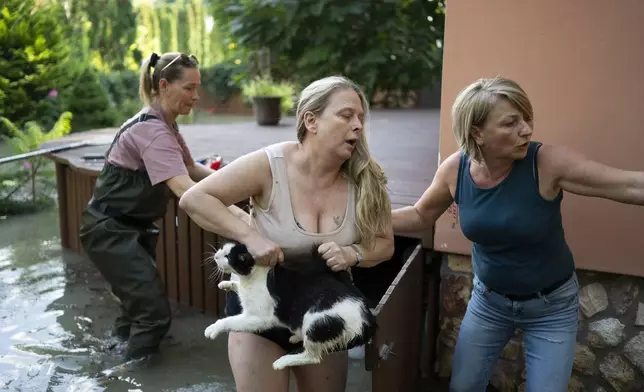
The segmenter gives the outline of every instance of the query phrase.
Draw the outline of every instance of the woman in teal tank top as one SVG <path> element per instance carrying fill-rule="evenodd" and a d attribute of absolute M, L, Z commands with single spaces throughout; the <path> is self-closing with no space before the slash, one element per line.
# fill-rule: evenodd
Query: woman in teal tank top
<path fill-rule="evenodd" d="M 574 359 L 579 311 L 578 285 L 573 258 L 565 239 L 560 207 L 564 191 L 586 196 L 599 197 L 629 204 L 644 205 L 644 173 L 617 169 L 590 160 L 574 151 L 533 141 L 533 110 L 529 99 L 521 87 L 514 81 L 499 77 L 478 80 L 460 92 L 452 108 L 453 131 L 460 150 L 449 157 L 440 165 L 430 186 L 414 206 L 397 209 L 392 212 L 394 231 L 412 232 L 430 228 L 453 202 L 458 203 L 461 228 L 465 236 L 472 241 L 472 260 L 474 272 L 473 291 L 460 329 L 453 360 L 450 392 L 485 392 L 494 365 L 516 328 L 522 328 L 526 355 L 526 392 L 567 392 Z"/>

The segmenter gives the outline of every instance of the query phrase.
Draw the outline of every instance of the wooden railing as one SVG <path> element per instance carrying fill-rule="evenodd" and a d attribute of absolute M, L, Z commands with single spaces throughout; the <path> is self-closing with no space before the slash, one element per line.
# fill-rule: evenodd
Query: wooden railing
<path fill-rule="evenodd" d="M 180 303 L 203 310 L 207 313 L 219 317 L 223 315 L 225 295 L 216 286 L 217 282 L 212 279 L 214 264 L 205 262 L 212 254 L 213 248 L 221 244 L 222 238 L 201 228 L 188 217 L 186 213 L 177 207 L 177 199 L 173 197 L 169 202 L 165 217 L 156 223 L 160 230 L 156 251 L 157 267 L 162 280 L 164 281 L 168 297 Z M 95 175 L 81 171 L 73 170 L 67 165 L 56 163 L 56 171 L 58 187 L 59 219 L 62 246 L 86 257 L 86 255 L 80 243 L 79 234 L 83 212 L 92 195 L 96 179 Z"/>

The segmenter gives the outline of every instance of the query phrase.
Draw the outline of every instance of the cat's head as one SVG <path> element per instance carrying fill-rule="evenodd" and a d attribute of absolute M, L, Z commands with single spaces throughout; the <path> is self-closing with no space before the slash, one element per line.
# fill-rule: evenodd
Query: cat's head
<path fill-rule="evenodd" d="M 230 242 L 223 245 L 214 255 L 214 259 L 219 269 L 228 274 L 233 272 L 241 276 L 246 276 L 250 274 L 255 265 L 255 261 L 248 251 L 245 245 L 232 242 Z"/>

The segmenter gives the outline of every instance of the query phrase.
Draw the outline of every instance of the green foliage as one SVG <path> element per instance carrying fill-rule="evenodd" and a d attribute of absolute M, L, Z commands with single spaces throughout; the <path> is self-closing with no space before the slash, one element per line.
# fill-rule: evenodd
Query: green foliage
<path fill-rule="evenodd" d="M 138 73 L 130 70 L 122 70 L 100 74 L 101 82 L 106 89 L 110 105 L 113 109 L 114 120 L 113 122 L 114 126 L 118 126 L 131 117 L 141 109 L 142 104 L 139 97 L 138 91 L 139 77 Z"/>
<path fill-rule="evenodd" d="M 5 214 L 34 211 L 46 206 L 52 205 L 52 197 L 46 193 L 55 187 L 55 172 L 52 167 L 52 162 L 45 158 L 35 157 L 23 162 L 20 166 L 8 167 L 3 167 L 0 173 L 0 214 Z M 3 137 L 10 145 L 14 153 L 19 154 L 37 150 L 43 143 L 60 138 L 71 132 L 72 113 L 64 112 L 60 116 L 51 129 L 46 132 L 34 121 L 27 121 L 22 128 L 18 126 L 5 117 L 0 117 L 0 121 L 10 133 L 9 137 Z"/>
<path fill-rule="evenodd" d="M 65 92 L 65 110 L 72 112 L 74 116 L 72 123 L 72 128 L 73 132 L 115 126 L 117 114 L 110 101 L 107 89 L 100 81 L 98 72 L 91 67 L 87 67 L 74 82 L 70 89 Z"/>
<path fill-rule="evenodd" d="M 137 8 L 138 14 L 137 21 L 138 19 L 137 35 L 136 44 L 144 54 L 144 58 L 148 56 L 153 52 L 157 52 L 160 51 L 160 41 L 161 37 L 158 19 L 154 5 L 148 2 L 141 2 Z"/>
<path fill-rule="evenodd" d="M 60 99 L 57 97 L 58 93 L 56 90 L 51 90 L 49 95 L 37 103 L 37 109 L 39 114 L 38 119 L 39 124 L 44 128 L 48 129 L 52 128 L 62 113 L 62 107 Z"/>
<path fill-rule="evenodd" d="M 196 56 L 202 66 L 210 66 L 221 60 L 221 48 L 220 43 L 216 36 L 209 36 L 206 24 L 206 12 L 203 0 L 177 0 L 175 1 L 140 1 L 137 7 L 138 34 L 136 40 L 136 45 L 146 57 L 153 52 L 161 53 L 171 51 L 187 52 Z"/>
<path fill-rule="evenodd" d="M 48 207 L 54 205 L 55 201 L 52 197 L 48 197 L 47 190 L 51 190 L 55 189 L 55 175 L 51 175 L 41 182 L 42 185 L 37 193 L 33 193 L 33 189 L 28 189 L 32 178 L 32 168 L 30 164 L 26 164 L 20 167 L 13 167 L 9 169 L 5 167 L 0 170 L 0 216 L 14 215 L 30 213 L 36 212 Z M 40 168 L 39 173 L 43 172 Z"/>
<path fill-rule="evenodd" d="M 251 79 L 242 85 L 242 92 L 245 97 L 266 96 L 278 96 L 282 98 L 281 105 L 282 113 L 286 113 L 293 109 L 294 105 L 295 86 L 291 82 L 281 81 L 277 82 L 272 80 L 272 78 L 268 76 L 258 76 Z"/>
<path fill-rule="evenodd" d="M 115 105 L 128 99 L 135 100 L 139 99 L 139 73 L 131 70 L 118 70 L 106 73 L 104 72 L 100 74 L 101 83 L 104 85 L 108 93 L 110 101 Z"/>
<path fill-rule="evenodd" d="M 391 100 L 384 103 L 391 106 L 403 103 L 411 92 L 427 87 L 436 82 L 441 75 L 443 29 L 444 23 L 444 3 L 439 1 L 357 1 L 344 3 L 331 0 L 307 1 L 277 0 L 222 0 L 211 3 L 211 11 L 216 23 L 239 45 L 251 50 L 258 50 L 265 47 L 272 53 L 273 76 L 279 78 L 295 74 L 300 85 L 305 85 L 316 79 L 335 74 L 340 74 L 351 78 L 364 88 L 372 103 L 378 90 L 390 93 Z"/>
<path fill-rule="evenodd" d="M 179 50 L 183 51 L 178 44 L 178 11 L 175 4 L 168 4 L 162 3 L 158 5 L 155 4 L 156 15 L 159 21 L 160 37 L 160 52 L 179 51 Z"/>
<path fill-rule="evenodd" d="M 70 46 L 66 38 L 67 30 L 61 22 L 64 18 L 63 8 L 54 3 L 47 3 L 37 8 L 33 0 L 5 0 L 0 11 L 0 116 L 7 117 L 19 126 L 27 121 L 40 121 L 47 125 L 52 123 L 48 119 L 52 114 L 49 110 L 58 110 L 44 100 L 52 90 L 63 89 L 70 84 L 75 75 L 69 60 Z M 7 131 L 0 128 L 0 134 Z"/>
<path fill-rule="evenodd" d="M 86 39 L 84 51 L 97 54 L 97 62 L 102 68 L 115 70 L 124 69 L 128 63 L 140 62 L 141 55 L 137 48 L 132 46 L 136 39 L 137 29 L 137 16 L 131 1 L 127 0 L 76 0 L 67 2 L 69 9 L 69 22 L 74 30 L 76 40 Z"/>
<path fill-rule="evenodd" d="M 200 70 L 201 76 L 201 83 L 203 88 L 207 94 L 213 97 L 218 101 L 225 101 L 231 97 L 233 93 L 241 91 L 241 84 L 247 75 L 247 68 L 243 65 L 238 65 L 231 61 L 225 61 Z"/>
<path fill-rule="evenodd" d="M 0 120 L 9 132 L 10 136 L 5 138 L 12 148 L 14 153 L 19 154 L 34 151 L 38 149 L 40 145 L 48 141 L 60 138 L 69 134 L 72 128 L 72 113 L 68 112 L 63 112 L 52 128 L 47 132 L 43 131 L 43 128 L 34 121 L 29 121 L 25 123 L 22 130 L 15 124 L 5 117 L 0 117 Z"/>

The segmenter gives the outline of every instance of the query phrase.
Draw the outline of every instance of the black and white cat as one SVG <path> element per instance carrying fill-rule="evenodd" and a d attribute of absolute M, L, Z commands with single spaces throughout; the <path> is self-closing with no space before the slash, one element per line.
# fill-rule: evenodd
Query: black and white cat
<path fill-rule="evenodd" d="M 315 246 L 310 253 L 297 257 L 286 258 L 284 265 L 295 265 L 300 267 L 291 268 L 279 265 L 272 268 L 256 264 L 243 244 L 227 243 L 214 254 L 214 261 L 224 273 L 235 273 L 239 280 L 220 281 L 218 288 L 237 292 L 243 309 L 241 314 L 222 318 L 206 328 L 205 336 L 212 340 L 222 333 L 233 331 L 259 333 L 275 327 L 286 327 L 292 332 L 290 343 L 302 343 L 303 349 L 284 355 L 273 363 L 274 370 L 281 370 L 287 367 L 321 363 L 324 355 L 334 352 L 346 350 L 366 344 L 373 336 L 377 327 L 376 320 L 364 296 L 353 284 L 347 271 L 331 272 Z"/>

